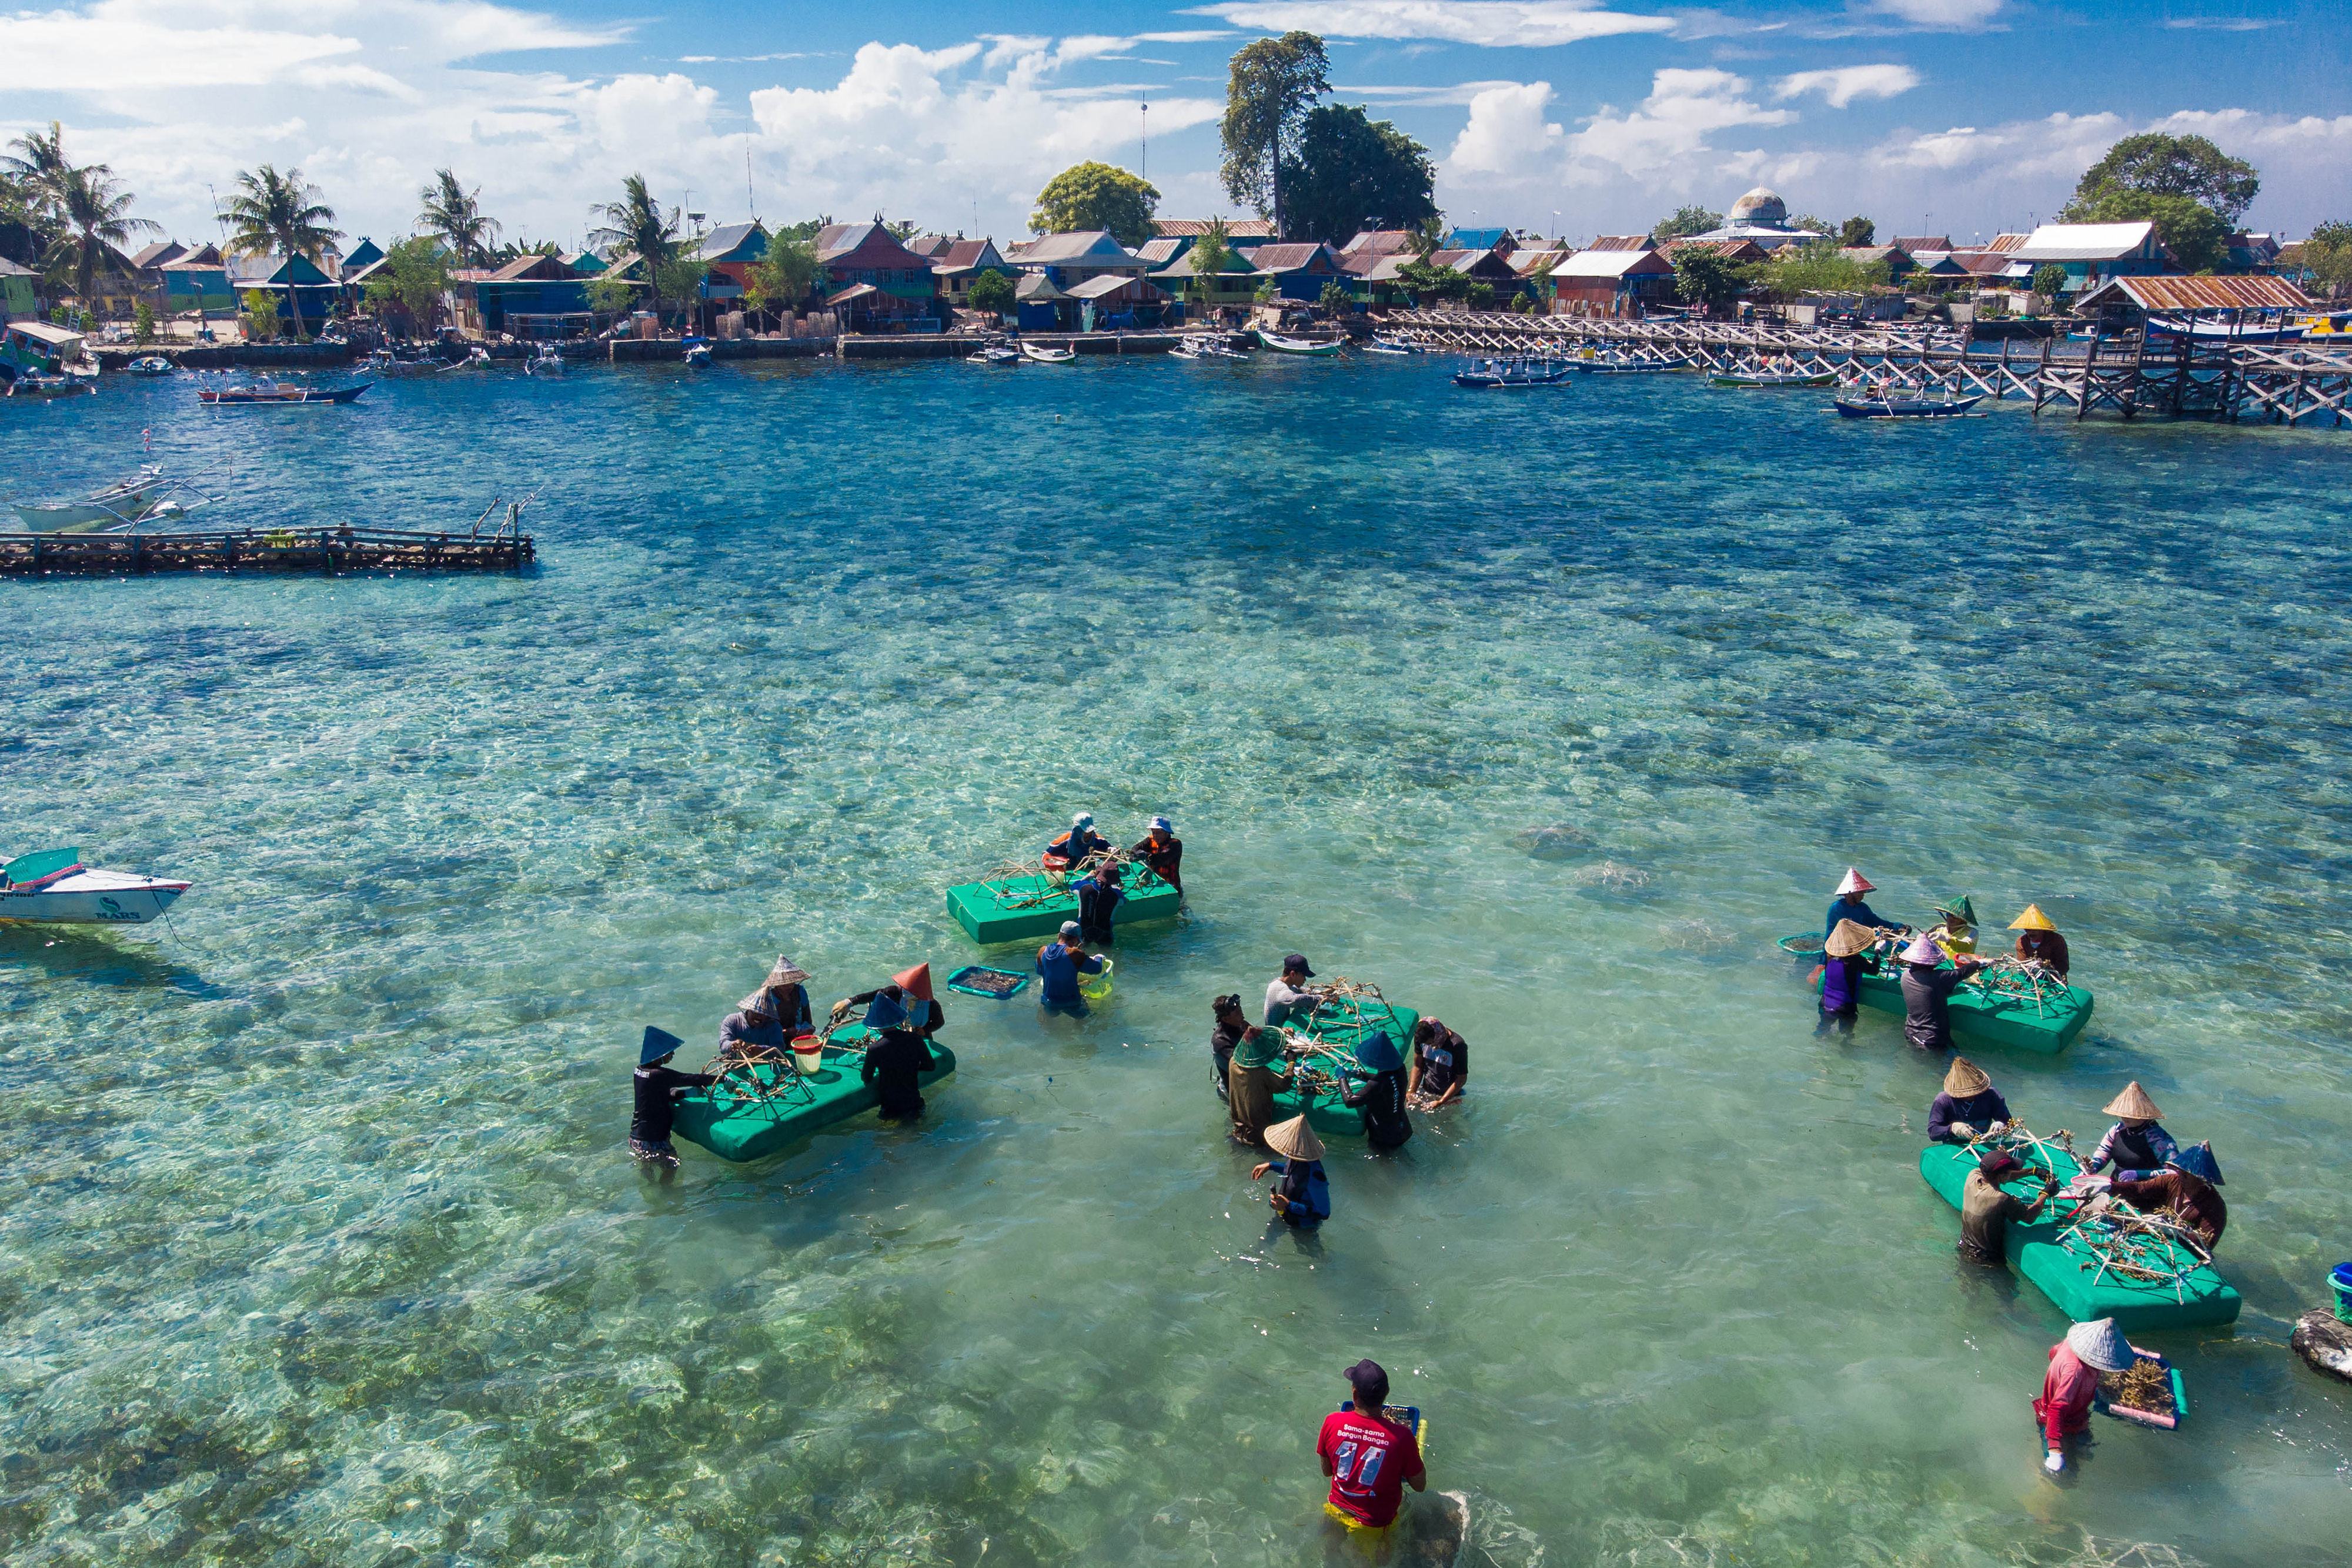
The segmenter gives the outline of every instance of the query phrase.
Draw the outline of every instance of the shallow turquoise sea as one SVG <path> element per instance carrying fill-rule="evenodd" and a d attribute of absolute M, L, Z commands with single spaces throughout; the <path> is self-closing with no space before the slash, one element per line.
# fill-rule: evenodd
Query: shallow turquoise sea
<path fill-rule="evenodd" d="M 1313 1433 L 1364 1354 L 1431 1416 L 1431 1486 L 1467 1498 L 1474 1564 L 2326 1564 L 2352 1532 L 2352 1389 L 2306 1372 L 2284 1340 L 2352 1245 L 2347 1199 L 2347 497 L 2352 434 L 2032 419 L 2017 405 L 1927 428 L 1836 422 L 1822 399 L 1635 378 L 1510 399 L 1454 392 L 1435 363 L 1134 361 L 1060 369 L 816 365 L 463 374 L 379 385 L 353 408 L 199 412 L 185 377 L 0 414 L 0 489 L 45 496 L 116 477 L 141 456 L 233 469 L 215 524 L 465 526 L 496 493 L 534 487 L 541 569 L 524 578 L 1 583 L 0 851 L 76 844 L 96 863 L 194 878 L 168 931 L 0 934 L 0 1554 L 20 1564 L 1313 1564 L 1328 1554 Z M 1772 939 L 1811 928 L 1849 862 L 1898 918 L 1961 890 L 1996 929 L 2032 899 L 2065 929 L 2097 1015 L 2063 1058 L 1979 1056 L 2031 1126 L 2096 1138 L 2102 1103 L 2137 1077 L 2183 1139 L 2211 1138 L 2229 1182 L 2223 1267 L 2247 1302 L 2234 1330 L 2138 1335 L 2184 1368 L 2194 1415 L 2172 1435 L 2102 1422 L 2076 1474 L 2046 1483 L 2027 1405 L 2065 1320 L 2031 1286 L 1969 1270 L 1916 1162 L 1939 1072 L 1873 1013 L 1849 1040 L 1817 1040 L 1802 975 Z M 981 958 L 943 911 L 944 886 L 1037 847 L 1080 807 L 1122 835 L 1166 810 L 1188 844 L 1189 919 L 1122 933 L 1114 999 L 1083 1021 L 950 995 L 955 1073 L 912 1131 L 857 1121 L 748 1168 L 691 1150 L 672 1186 L 642 1177 L 624 1149 L 636 1036 L 658 1023 L 706 1057 L 722 1014 L 787 950 L 824 998 Z M 1289 949 L 1454 1024 L 1475 1047 L 1471 1094 L 1391 1159 L 1334 1146 L 1335 1218 L 1314 1241 L 1273 1233 L 1209 1087 L 1210 997 L 1261 989 Z"/>

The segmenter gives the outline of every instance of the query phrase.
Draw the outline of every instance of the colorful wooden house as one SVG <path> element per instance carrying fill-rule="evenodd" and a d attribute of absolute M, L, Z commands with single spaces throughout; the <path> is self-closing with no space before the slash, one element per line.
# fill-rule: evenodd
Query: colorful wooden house
<path fill-rule="evenodd" d="M 1108 230 L 1052 233 L 1014 247 L 1007 253 L 1007 260 L 1021 270 L 1042 275 L 1065 292 L 1096 277 L 1108 276 L 1140 278 L 1152 269 L 1140 256 L 1126 249 Z"/>
<path fill-rule="evenodd" d="M 757 220 L 751 223 L 723 225 L 709 232 L 692 254 L 709 268 L 701 283 L 700 297 L 709 301 L 740 301 L 747 288 L 749 269 L 765 258 L 770 235 Z"/>
<path fill-rule="evenodd" d="M 289 313 L 299 314 L 303 330 L 314 331 L 323 325 L 341 299 L 341 285 L 309 258 L 298 254 L 288 258 L 271 255 L 242 255 L 228 258 L 225 268 L 226 283 L 237 296 L 264 291 L 274 298 L 282 321 L 290 328 L 297 324 Z"/>
<path fill-rule="evenodd" d="M 38 273 L 0 256 L 0 321 L 36 315 L 39 309 L 36 289 Z"/>
<path fill-rule="evenodd" d="M 587 329 L 593 319 L 583 280 L 557 256 L 529 253 L 499 268 L 472 276 L 463 284 L 453 283 L 453 293 L 471 306 L 470 314 L 460 313 L 460 322 L 488 334 L 506 334 L 527 339 L 560 339 Z"/>
<path fill-rule="evenodd" d="M 1552 290 L 1547 307 L 1553 301 L 1615 308 L 1620 306 L 1671 299 L 1674 272 L 1671 263 L 1657 250 L 1645 246 L 1627 249 L 1585 249 L 1559 260 L 1550 269 Z"/>
<path fill-rule="evenodd" d="M 822 284 L 829 307 L 849 309 L 855 319 L 887 321 L 932 314 L 937 287 L 930 260 L 908 249 L 879 219 L 869 223 L 826 225 L 818 232 L 814 247 L 824 275 Z M 851 293 L 861 288 L 871 293 Z"/>
<path fill-rule="evenodd" d="M 933 277 L 938 293 L 954 308 L 969 308 L 970 288 L 982 273 L 993 271 L 1012 280 L 1017 272 L 989 238 L 970 241 L 958 236 L 940 250 L 931 254 Z"/>
<path fill-rule="evenodd" d="M 1339 254 L 1325 243 L 1273 242 L 1257 246 L 1249 254 L 1260 285 L 1272 278 L 1277 298 L 1309 303 L 1317 302 L 1326 286 L 1336 281 L 1353 294 L 1358 281 L 1341 264 Z"/>

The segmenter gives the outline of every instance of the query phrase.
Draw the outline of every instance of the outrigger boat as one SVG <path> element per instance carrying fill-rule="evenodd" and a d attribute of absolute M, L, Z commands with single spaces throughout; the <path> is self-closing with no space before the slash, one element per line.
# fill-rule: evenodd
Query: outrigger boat
<path fill-rule="evenodd" d="M 1804 387 L 1814 388 L 1834 386 L 1838 380 L 1834 370 L 1818 372 L 1783 371 L 1730 372 L 1716 374 L 1710 378 L 1711 384 L 1717 387 L 1742 389 L 1758 389 L 1780 387 Z"/>
<path fill-rule="evenodd" d="M 221 497 L 203 494 L 196 480 L 167 478 L 160 465 L 148 464 L 134 476 L 77 500 L 47 503 L 19 502 L 11 503 L 26 531 L 52 533 L 133 532 L 143 524 L 177 521 L 199 506 Z"/>
<path fill-rule="evenodd" d="M 1475 359 L 1468 370 L 1455 373 L 1452 379 L 1457 386 L 1480 389 L 1523 388 L 1565 385 L 1575 367 L 1556 361 L 1496 360 Z"/>
<path fill-rule="evenodd" d="M 1048 348 L 1024 342 L 1020 347 L 1021 355 L 1033 361 L 1046 364 L 1066 364 L 1074 362 L 1076 357 L 1075 350 Z"/>
<path fill-rule="evenodd" d="M 11 398 L 37 399 L 94 394 L 97 389 L 94 384 L 82 378 L 20 371 L 8 384 L 5 395 Z"/>
<path fill-rule="evenodd" d="M 1375 336 L 1363 347 L 1365 352 L 1395 355 L 1409 355 L 1425 351 L 1418 345 L 1409 341 L 1386 339 Z"/>
<path fill-rule="evenodd" d="M 543 343 L 525 365 L 525 373 L 543 375 L 563 373 L 567 368 L 562 351 L 553 343 Z"/>
<path fill-rule="evenodd" d="M 143 924 L 163 915 L 193 883 L 85 867 L 77 848 L 64 848 L 21 856 L 0 867 L 0 923 L 117 925 Z"/>
<path fill-rule="evenodd" d="M 990 343 L 966 357 L 967 363 L 987 366 L 1017 366 L 1024 356 L 1012 347 L 1000 343 Z"/>
<path fill-rule="evenodd" d="M 124 367 L 128 372 L 144 376 L 156 376 L 173 373 L 177 368 L 173 361 L 162 356 L 149 355 L 133 359 Z"/>
<path fill-rule="evenodd" d="M 1945 398 L 1940 400 L 1878 397 L 1840 398 L 1834 400 L 1836 413 L 1844 418 L 1918 417 L 1950 417 L 1964 413 L 1983 399 L 1983 393 L 1962 399 Z"/>
<path fill-rule="evenodd" d="M 1574 362 L 1578 371 L 1589 374 L 1634 374 L 1679 371 L 1688 368 L 1691 361 L 1686 358 L 1653 361 L 1612 355 L 1607 357 L 1588 356 Z"/>
<path fill-rule="evenodd" d="M 1268 350 L 1287 354 L 1327 356 L 1338 354 L 1341 347 L 1340 340 L 1321 340 L 1295 337 L 1269 331 L 1263 328 L 1255 329 L 1255 335 L 1259 343 Z"/>
<path fill-rule="evenodd" d="M 197 396 L 205 405 L 327 403 L 344 404 L 353 402 L 369 389 L 373 382 L 361 382 L 352 386 L 330 390 L 315 389 L 290 382 L 254 383 L 247 387 L 217 390 L 199 390 Z"/>

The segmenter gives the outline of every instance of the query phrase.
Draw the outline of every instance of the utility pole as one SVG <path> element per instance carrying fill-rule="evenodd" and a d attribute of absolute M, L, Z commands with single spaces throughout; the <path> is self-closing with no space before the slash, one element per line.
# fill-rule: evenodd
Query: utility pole
<path fill-rule="evenodd" d="M 757 223 L 756 202 L 753 191 L 752 177 L 751 153 L 748 138 L 745 151 L 746 160 L 747 210 L 751 214 L 753 222 Z"/>
<path fill-rule="evenodd" d="M 1147 100 L 1141 102 L 1142 127 L 1141 146 L 1141 163 L 1140 177 L 1148 182 L 1148 162 L 1149 146 L 1148 121 L 1149 105 Z"/>

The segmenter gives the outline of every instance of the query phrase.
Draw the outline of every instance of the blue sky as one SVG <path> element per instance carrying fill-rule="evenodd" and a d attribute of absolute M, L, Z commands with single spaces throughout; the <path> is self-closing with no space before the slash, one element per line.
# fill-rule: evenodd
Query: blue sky
<path fill-rule="evenodd" d="M 1213 176 L 1226 58 L 1248 38 L 1302 26 L 1328 39 L 1339 99 L 1366 104 L 1428 144 L 1441 169 L 1438 199 L 1454 221 L 1540 228 L 1575 238 L 1638 229 L 1687 200 L 1720 209 L 1754 183 L 1769 183 L 1800 213 L 1874 216 L 1883 235 L 1948 232 L 1960 242 L 2050 215 L 2087 163 L 2118 136 L 2148 128 L 2201 131 L 2264 172 L 2252 223 L 2295 235 L 2325 217 L 2352 217 L 2352 59 L 2339 6 L 2216 0 L 2069 7 L 2014 0 L 1879 0 L 1684 8 L 1617 0 L 1227 0 L 1195 5 L 811 7 L 711 3 L 668 15 L 602 0 L 539 6 L 442 0 L 100 0 L 0 15 L 0 58 L 12 61 L 0 130 L 63 120 L 77 157 L 110 161 L 141 195 L 141 210 L 184 238 L 211 232 L 212 193 L 261 161 L 304 168 L 352 235 L 406 233 L 430 171 L 452 165 L 515 234 L 575 242 L 625 173 L 642 171 L 666 197 L 723 220 L 887 215 L 1004 237 L 1024 232 L 1031 195 L 1056 170 L 1088 156 L 1139 168 L 1145 161 L 1169 216 L 1230 211 Z"/>

